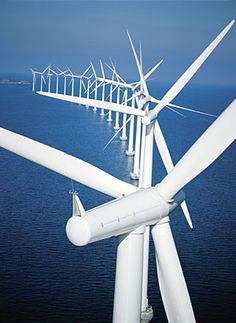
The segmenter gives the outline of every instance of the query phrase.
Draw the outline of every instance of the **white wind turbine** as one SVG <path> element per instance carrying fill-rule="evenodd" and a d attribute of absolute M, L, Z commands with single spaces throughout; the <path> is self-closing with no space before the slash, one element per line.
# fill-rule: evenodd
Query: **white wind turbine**
<path fill-rule="evenodd" d="M 105 101 L 105 84 L 103 81 L 102 86 L 102 101 Z M 102 74 L 102 78 L 105 79 L 105 74 L 103 65 L 101 59 L 100 61 L 100 66 Z M 102 107 L 100 115 L 103 116 L 104 116 L 105 112 L 104 114 L 104 110 Z"/>
<path fill-rule="evenodd" d="M 92 69 L 91 64 L 90 64 L 87 69 L 86 72 L 87 73 L 83 73 L 83 77 L 87 79 L 87 87 L 85 91 L 86 94 L 87 92 L 87 100 L 91 99 L 90 98 L 90 89 L 92 82 L 91 84 L 91 79 L 93 76 L 93 72 L 92 70 L 92 74 L 89 76 L 84 75 L 88 73 L 87 72 L 91 69 Z M 86 108 L 89 108 L 90 105 L 86 105 Z"/>
<path fill-rule="evenodd" d="M 56 77 L 56 93 L 58 93 L 59 89 L 59 74 L 55 72 L 56 74 L 55 73 Z"/>
<path fill-rule="evenodd" d="M 51 78 L 53 75 L 57 75 L 55 76 L 58 77 L 58 75 L 52 68 L 51 70 L 51 65 L 49 65 L 47 76 L 48 80 L 48 92 L 51 92 Z M 56 85 L 56 91 L 58 87 L 58 86 L 57 82 Z"/>
<path fill-rule="evenodd" d="M 109 102 L 112 103 L 113 93 L 113 83 L 112 83 L 114 80 L 114 75 L 115 75 L 113 71 L 112 76 L 111 82 L 112 81 L 110 84 L 109 97 Z M 109 109 L 108 114 L 107 122 L 112 122 L 112 111 L 110 110 Z"/>
<path fill-rule="evenodd" d="M 89 68 L 89 66 L 82 74 L 78 76 L 79 78 L 79 98 L 83 97 L 82 96 L 82 86 L 85 92 L 86 88 L 86 87 L 84 83 L 83 78 L 87 78 L 85 76 Z"/>
<path fill-rule="evenodd" d="M 123 111 L 142 117 L 143 129 L 145 136 L 143 143 L 142 171 L 140 181 L 140 188 L 131 185 L 121 181 L 91 165 L 67 154 L 27 138 L 2 129 L 0 131 L 0 143 L 2 147 L 9 150 L 72 179 L 118 199 L 86 212 L 82 217 L 73 215 L 67 224 L 67 234 L 70 241 L 76 245 L 82 245 L 120 234 L 125 234 L 118 245 L 113 318 L 113 323 L 123 323 L 140 322 L 140 308 L 144 313 L 143 300 L 146 300 L 148 242 L 150 225 L 152 225 L 152 234 L 156 252 L 157 270 L 160 289 L 165 309 L 169 322 L 191 323 L 195 321 L 190 299 L 169 224 L 169 213 L 184 202 L 184 195 L 181 189 L 198 175 L 223 153 L 226 148 L 236 139 L 236 99 L 230 105 L 189 150 L 173 169 L 173 167 L 167 146 L 156 119 L 160 111 L 174 99 L 200 67 L 233 25 L 233 20 L 203 52 L 163 97 L 153 110 L 148 111 L 148 92 L 141 68 L 133 46 L 136 61 L 145 94 L 143 102 L 145 112 L 141 110 L 141 104 L 137 110 L 130 107 L 123 106 Z M 151 187 L 153 134 L 155 133 L 156 142 L 162 156 L 168 174 L 156 187 Z M 41 94 L 73 102 L 81 102 L 79 98 L 68 98 L 68 96 L 42 92 Z M 114 110 L 119 109 L 119 105 L 108 103 Z M 102 108 L 106 107 L 106 103 L 98 102 Z"/>
<path fill-rule="evenodd" d="M 40 90 L 42 93 L 43 89 L 43 83 L 46 84 L 46 82 L 44 76 L 45 72 L 50 68 L 50 65 L 49 65 L 41 72 L 35 72 L 40 75 L 41 75 L 40 80 Z M 34 80 L 33 78 L 33 82 L 34 84 Z"/>
<path fill-rule="evenodd" d="M 93 83 L 91 84 L 91 88 L 94 84 L 95 88 L 94 86 L 94 100 L 97 100 L 97 94 L 98 96 L 97 91 L 97 84 L 98 86 L 97 75 L 95 69 L 91 61 L 91 66 L 93 73 L 93 75 L 95 79 Z M 97 111 L 97 107 L 95 106 L 94 105 L 93 111 L 95 112 Z"/>
<path fill-rule="evenodd" d="M 70 86 L 71 84 L 71 96 L 74 96 L 75 82 L 75 78 L 78 78 L 78 76 L 74 74 L 73 73 L 69 67 L 67 65 L 67 69 L 70 74 L 71 79 L 69 84 L 67 85 Z"/>
<path fill-rule="evenodd" d="M 32 75 L 32 90 L 34 93 L 36 86 L 36 74 L 42 75 L 41 74 L 41 73 L 36 71 L 31 68 L 30 71 L 31 69 Z"/>
<path fill-rule="evenodd" d="M 67 89 L 67 77 L 71 75 L 65 73 L 68 73 L 68 69 L 67 69 L 63 71 L 62 70 L 58 68 L 59 71 L 59 73 L 60 71 L 59 76 L 63 75 L 64 79 L 64 95 L 66 95 Z"/>

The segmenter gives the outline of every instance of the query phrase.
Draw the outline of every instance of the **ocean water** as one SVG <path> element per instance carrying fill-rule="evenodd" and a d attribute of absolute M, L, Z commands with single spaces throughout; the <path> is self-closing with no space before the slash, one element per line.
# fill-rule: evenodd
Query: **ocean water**
<path fill-rule="evenodd" d="M 68 241 L 65 232 L 65 225 L 72 212 L 70 190 L 72 186 L 71 181 L 55 173 L 1 149 L 0 170 L 0 322 L 76 322 L 83 323 L 102 322 L 111 322 L 112 314 L 117 238 L 102 241 L 83 247 L 75 247 Z M 236 145 L 234 144 L 208 169 L 185 188 L 187 201 L 195 229 L 189 229 L 180 210 L 175 211 L 171 217 L 171 225 L 192 301 L 197 321 L 202 323 L 213 322 L 236 323 L 235 306 L 236 279 L 235 274 L 236 262 L 235 231 L 236 227 L 235 210 L 236 169 L 235 165 Z M 91 109 L 43 97 L 31 92 L 31 85 L 0 84 L 0 126 L 30 137 L 79 157 L 98 166 L 125 181 L 130 181 L 129 172 L 132 167 L 132 159 L 125 157 L 126 143 L 121 143 L 117 138 L 104 152 L 103 148 L 113 134 L 113 126 Z M 175 163 L 210 124 L 214 118 L 185 113 L 185 119 L 168 110 L 161 113 L 160 123 Z M 235 97 L 235 87 L 226 87 L 188 85 L 176 99 L 175 103 L 217 114 L 221 113 Z M 151 241 L 150 256 L 149 289 L 149 301 L 154 310 L 154 318 L 152 322 L 167 322 L 160 295 L 157 281 L 153 245 Z M 74 185 L 86 210 L 110 200 L 108 197 L 74 182 Z M 155 148 L 154 159 L 153 183 L 160 181 L 166 174 Z M 150 83 L 150 92 L 159 99 L 169 86 Z"/>

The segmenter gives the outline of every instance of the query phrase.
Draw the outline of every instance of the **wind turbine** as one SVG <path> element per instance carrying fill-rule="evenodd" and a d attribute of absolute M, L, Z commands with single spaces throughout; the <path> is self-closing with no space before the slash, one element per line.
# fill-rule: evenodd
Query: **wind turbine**
<path fill-rule="evenodd" d="M 36 83 L 36 74 L 40 74 L 40 73 L 36 71 L 31 68 L 32 76 L 32 91 L 34 92 L 35 91 Z"/>
<path fill-rule="evenodd" d="M 55 72 L 56 74 L 55 73 L 56 77 L 56 93 L 58 93 L 59 89 L 59 74 Z"/>
<path fill-rule="evenodd" d="M 109 98 L 110 103 L 112 103 L 113 93 L 113 85 L 111 81 L 110 85 L 110 89 Z M 108 114 L 107 122 L 112 122 L 112 111 L 110 110 L 109 109 Z M 112 76 L 112 81 L 114 81 L 114 77 L 115 73 L 113 71 Z"/>
<path fill-rule="evenodd" d="M 58 76 L 56 75 L 58 75 L 52 68 L 51 70 L 51 65 L 49 65 L 47 77 L 48 77 L 48 92 L 51 92 L 51 77 L 54 75 Z M 56 84 L 56 89 L 58 86 L 58 84 Z"/>
<path fill-rule="evenodd" d="M 44 77 L 44 73 L 49 69 L 50 65 L 49 65 L 41 72 L 36 72 L 41 75 L 40 80 L 40 90 L 42 93 L 43 89 L 43 83 L 46 84 L 45 78 Z"/>
<path fill-rule="evenodd" d="M 92 68 L 91 65 L 91 63 L 82 75 L 84 79 L 85 77 L 87 80 L 87 90 L 86 88 L 85 93 L 87 93 L 86 98 L 87 96 L 88 101 L 89 99 L 90 93 L 91 79 L 93 75 L 93 72 L 90 76 L 86 76 L 87 72 Z M 86 108 L 89 108 L 89 106 L 90 105 L 86 104 Z"/>
<path fill-rule="evenodd" d="M 140 322 L 140 308 L 142 308 L 142 294 L 146 301 L 145 291 L 143 287 L 145 283 L 144 273 L 147 264 L 144 260 L 147 253 L 150 225 L 153 225 L 152 234 L 155 247 L 159 285 L 164 305 L 169 322 L 182 322 L 191 323 L 195 321 L 191 303 L 172 235 L 169 225 L 169 215 L 176 207 L 184 202 L 184 195 L 181 189 L 217 159 L 236 138 L 235 122 L 236 118 L 236 99 L 230 105 L 189 150 L 173 169 L 171 166 L 169 152 L 165 141 L 157 122 L 158 113 L 174 99 L 200 67 L 233 25 L 233 20 L 203 52 L 163 97 L 153 110 L 148 110 L 148 89 L 134 49 L 134 53 L 145 95 L 137 111 L 130 110 L 136 115 L 142 117 L 144 140 L 142 144 L 142 170 L 139 189 L 131 185 L 121 181 L 91 165 L 62 152 L 1 128 L 0 135 L 0 143 L 2 147 L 9 150 L 72 179 L 116 198 L 114 201 L 86 212 L 84 216 L 72 216 L 67 223 L 67 235 L 71 242 L 80 246 L 116 235 L 125 234 L 118 245 L 113 318 L 114 323 Z M 153 135 L 154 134 L 168 174 L 157 186 L 151 188 Z M 140 110 L 141 104 L 146 112 Z"/>
<path fill-rule="evenodd" d="M 59 76 L 63 75 L 64 77 L 64 95 L 66 95 L 67 85 L 67 76 L 68 76 L 70 75 L 66 74 L 68 71 L 68 69 L 67 69 L 63 71 L 62 70 L 58 68 L 59 72 L 60 72 L 59 75 Z"/>
<path fill-rule="evenodd" d="M 105 84 L 103 81 L 102 86 L 102 101 L 105 101 Z M 100 67 L 102 74 L 102 78 L 105 79 L 105 74 L 103 65 L 101 59 L 100 61 Z M 105 113 L 104 114 L 104 110 L 102 107 L 100 115 L 103 117 Z"/>
<path fill-rule="evenodd" d="M 75 78 L 78 78 L 78 76 L 73 74 L 73 73 L 69 67 L 67 65 L 67 69 L 70 74 L 71 78 L 70 83 L 68 85 L 69 87 L 71 83 L 71 96 L 74 96 Z"/>
<path fill-rule="evenodd" d="M 95 83 L 94 92 L 94 100 L 97 100 L 97 84 L 98 86 L 97 75 L 95 69 L 91 61 L 90 65 L 91 63 L 92 72 L 93 70 L 93 75 L 95 79 L 93 83 L 91 85 L 92 87 Z M 93 111 L 95 112 L 97 111 L 97 107 L 95 106 L 94 105 Z"/>

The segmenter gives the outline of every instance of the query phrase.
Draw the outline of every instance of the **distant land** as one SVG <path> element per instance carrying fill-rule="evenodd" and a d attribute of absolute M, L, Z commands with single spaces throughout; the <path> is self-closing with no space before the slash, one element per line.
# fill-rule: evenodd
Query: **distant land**
<path fill-rule="evenodd" d="M 22 80 L 10 79 L 1 79 L 0 77 L 0 84 L 16 84 L 23 85 L 30 84 L 30 82 L 26 80 Z"/>

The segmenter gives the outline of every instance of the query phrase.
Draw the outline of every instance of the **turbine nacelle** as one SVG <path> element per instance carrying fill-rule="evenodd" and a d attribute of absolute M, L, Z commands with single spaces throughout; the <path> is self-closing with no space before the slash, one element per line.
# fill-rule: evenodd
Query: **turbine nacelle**
<path fill-rule="evenodd" d="M 183 191 L 178 192 L 172 200 L 165 201 L 158 191 L 158 186 L 145 189 L 141 189 L 124 197 L 120 198 L 108 203 L 102 205 L 86 212 L 85 217 L 73 216 L 68 220 L 66 227 L 67 238 L 76 246 L 83 246 L 93 242 L 130 232 L 143 225 L 153 225 L 169 215 L 185 198 Z"/>

